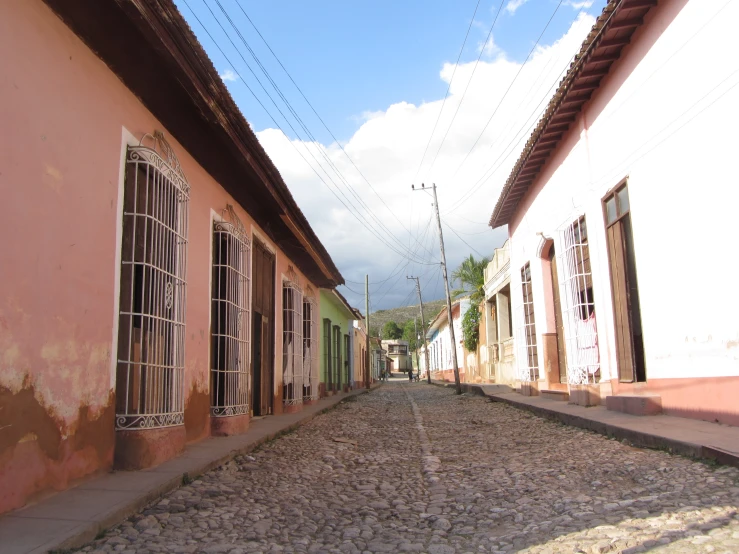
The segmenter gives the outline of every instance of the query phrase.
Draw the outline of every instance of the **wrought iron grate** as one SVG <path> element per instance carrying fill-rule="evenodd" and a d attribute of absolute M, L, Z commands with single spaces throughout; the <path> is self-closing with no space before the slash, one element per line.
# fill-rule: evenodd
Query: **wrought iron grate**
<path fill-rule="evenodd" d="M 288 405 L 295 405 L 302 404 L 303 398 L 303 332 L 303 294 L 297 283 L 290 281 L 283 281 L 283 404 Z"/>
<path fill-rule="evenodd" d="M 250 326 L 251 318 L 249 309 L 251 264 L 250 240 L 229 205 L 227 209 L 233 222 L 215 220 L 213 232 L 212 298 L 211 371 L 211 414 L 216 417 L 222 417 L 245 414 L 249 411 Z"/>
<path fill-rule="evenodd" d="M 160 133 L 144 137 L 139 145 L 127 149 L 124 191 L 120 305 L 116 381 L 116 429 L 156 428 L 183 424 L 184 407 L 183 388 L 185 333 L 186 269 L 189 187 L 172 149 Z M 150 139 L 154 147 L 143 146 L 144 139 Z"/>

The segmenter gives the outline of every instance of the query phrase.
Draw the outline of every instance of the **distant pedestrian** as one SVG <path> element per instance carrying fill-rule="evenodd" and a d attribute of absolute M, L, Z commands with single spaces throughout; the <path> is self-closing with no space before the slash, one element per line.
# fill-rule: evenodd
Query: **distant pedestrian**
<path fill-rule="evenodd" d="M 409 371 L 408 376 L 409 374 L 409 382 L 413 382 L 413 372 L 412 367 Z"/>

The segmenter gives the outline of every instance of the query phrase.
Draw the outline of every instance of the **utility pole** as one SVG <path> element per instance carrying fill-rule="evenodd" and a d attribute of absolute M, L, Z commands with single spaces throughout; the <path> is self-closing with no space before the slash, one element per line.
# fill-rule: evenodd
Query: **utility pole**
<path fill-rule="evenodd" d="M 425 330 L 425 326 L 422 297 L 419 281 L 419 278 L 411 276 L 406 278 L 408 279 L 415 280 L 419 299 L 422 331 L 424 340 L 424 344 L 425 364 L 427 371 L 427 382 L 431 385 L 431 370 L 429 362 L 429 356 L 427 339 Z M 416 330 L 416 335 L 418 338 L 418 334 Z M 414 322 L 415 325 L 415 319 Z"/>
<path fill-rule="evenodd" d="M 417 320 L 418 319 L 414 318 L 414 330 L 416 342 L 416 361 L 417 367 L 419 371 L 419 376 L 420 374 L 420 360 L 418 354 L 419 342 L 419 338 L 417 326 Z M 412 361 L 412 355 L 411 357 L 411 363 Z"/>
<path fill-rule="evenodd" d="M 453 368 L 457 395 L 462 393 L 457 356 L 457 347 L 453 325 L 451 297 L 448 279 L 443 236 L 435 184 L 433 184 L 432 188 L 436 218 L 439 234 L 442 272 L 444 280 L 445 286 L 447 309 L 447 316 L 452 346 L 453 364 Z M 422 182 L 421 189 L 416 189 L 413 184 L 411 189 L 426 191 L 425 186 Z"/>
<path fill-rule="evenodd" d="M 370 325 L 369 302 L 369 287 L 368 274 L 365 277 L 365 303 L 366 341 L 365 364 L 365 385 L 367 389 L 370 389 L 371 382 L 370 379 L 370 364 L 371 360 L 370 347 L 371 342 L 370 339 Z"/>

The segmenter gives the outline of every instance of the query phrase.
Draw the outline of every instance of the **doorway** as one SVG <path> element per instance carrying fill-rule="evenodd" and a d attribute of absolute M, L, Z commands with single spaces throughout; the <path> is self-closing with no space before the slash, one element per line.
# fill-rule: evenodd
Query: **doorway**
<path fill-rule="evenodd" d="M 617 363 L 620 382 L 646 382 L 646 370 L 643 333 L 642 329 L 638 285 L 637 281 L 632 228 L 630 217 L 630 206 L 627 183 L 624 183 L 603 199 L 606 227 L 615 329 Z"/>
<path fill-rule="evenodd" d="M 553 307 L 555 318 L 555 329 L 557 346 L 559 377 L 559 383 L 567 383 L 567 369 L 564 330 L 561 306 L 560 290 L 558 278 L 557 261 L 554 244 L 551 244 L 549 251 L 548 258 L 550 262 L 552 290 Z"/>
<path fill-rule="evenodd" d="M 273 413 L 274 323 L 275 266 L 275 256 L 262 244 L 255 239 L 253 251 L 252 276 L 253 280 L 252 287 L 253 332 L 252 343 L 252 411 L 254 416 L 263 416 Z"/>

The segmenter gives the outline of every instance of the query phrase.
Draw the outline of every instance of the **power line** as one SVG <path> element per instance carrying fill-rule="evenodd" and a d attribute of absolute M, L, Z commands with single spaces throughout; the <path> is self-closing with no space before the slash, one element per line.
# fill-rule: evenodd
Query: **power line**
<path fill-rule="evenodd" d="M 455 201 L 450 209 L 445 215 L 450 215 L 458 209 L 486 182 L 501 168 L 503 164 L 515 150 L 516 144 L 532 131 L 547 109 L 549 100 L 553 91 L 567 72 L 570 65 L 575 56 L 569 57 L 567 63 L 552 84 L 545 95 L 543 95 L 541 100 L 528 117 L 524 119 L 524 123 L 519 129 L 511 140 L 502 148 L 500 153 L 497 158 L 493 161 L 468 191 Z M 489 150 L 496 146 L 500 141 L 498 140 L 490 146 Z M 528 128 L 524 127 L 530 122 Z M 545 104 L 542 109 L 542 104 Z"/>
<path fill-rule="evenodd" d="M 364 224 L 371 233 L 386 246 L 403 257 L 409 257 L 408 255 L 398 250 L 391 244 L 384 240 L 380 234 L 361 214 L 357 215 L 336 193 L 328 184 L 324 178 L 306 158 L 289 138 L 281 126 L 238 71 L 234 71 L 238 78 L 242 81 L 254 98 L 300 156 L 329 190 L 360 224 Z M 209 6 L 203 1 L 218 25 L 236 51 L 274 105 L 296 135 L 300 136 L 276 104 L 241 53 Z M 186 0 L 182 0 L 216 47 L 232 67 L 236 67 Z M 351 204 L 336 183 L 326 174 L 338 191 Z M 305 148 L 314 160 L 325 173 L 324 169 L 306 146 Z"/>
<path fill-rule="evenodd" d="M 496 23 L 504 2 L 501 2 L 489 31 L 486 39 L 481 49 L 472 71 L 472 72 L 456 110 L 440 144 L 429 168 L 426 172 L 426 176 L 431 171 L 440 152 L 462 104 L 465 98 L 470 85 L 472 81 L 482 55 L 490 39 L 494 27 Z"/>
<path fill-rule="evenodd" d="M 461 241 L 473 251 L 481 258 L 485 258 L 485 256 L 483 255 L 463 239 L 457 232 L 454 228 L 450 226 L 448 222 L 443 222 L 446 224 L 447 228 L 451 230 Z"/>
<path fill-rule="evenodd" d="M 274 81 L 233 21 L 219 0 L 215 0 L 217 5 L 269 82 L 285 104 L 292 115 L 318 149 L 322 157 L 359 203 L 375 221 L 381 229 L 404 250 L 405 246 L 383 223 L 356 192 L 348 181 L 338 169 L 329 157 L 320 143 L 316 139 Z M 296 135 L 301 140 L 300 135 L 290 123 L 276 104 L 250 66 L 239 52 L 239 54 L 270 99 Z M 232 45 L 236 48 L 228 35 L 205 0 L 203 2 L 228 38 Z M 306 148 L 318 165 L 325 170 L 306 145 Z M 326 172 L 326 174 L 340 192 L 341 190 Z M 342 192 L 342 196 L 348 201 L 349 200 Z M 412 250 L 408 249 L 408 254 L 412 254 Z"/>
<path fill-rule="evenodd" d="M 425 159 L 428 149 L 441 116 L 453 82 L 461 57 L 465 46 L 481 0 L 478 0 L 472 17 L 465 36 L 464 40 L 454 67 L 452 75 L 440 109 L 436 120 L 423 153 L 422 157 L 413 180 L 415 182 Z"/>
<path fill-rule="evenodd" d="M 275 59 L 318 119 L 340 149 L 372 191 L 380 200 L 385 207 L 409 234 L 412 239 L 413 235 L 410 229 L 406 228 L 402 221 L 389 207 L 382 196 L 376 190 L 346 151 L 341 142 L 336 137 L 301 89 L 254 23 L 238 0 L 236 4 L 252 26 L 269 50 Z"/>
<path fill-rule="evenodd" d="M 514 137 L 504 148 L 502 152 L 470 189 L 458 199 L 447 214 L 457 210 L 475 192 L 497 172 L 513 151 L 509 152 L 497 166 L 492 167 L 501 159 L 508 148 L 520 141 L 523 137 L 519 138 L 520 131 Z M 545 95 L 526 121 L 536 114 L 542 103 L 546 102 L 546 104 L 539 114 L 532 122 L 524 134 L 530 133 L 537 123 L 546 112 L 548 108 L 550 95 L 551 91 L 557 86 L 561 78 L 566 75 L 569 71 L 574 71 L 584 60 L 586 56 L 576 57 L 577 53 L 570 58 L 567 65 L 563 69 L 557 79 L 550 88 L 547 95 Z M 595 41 L 600 36 L 610 20 L 617 11 L 614 9 L 600 28 L 592 41 Z M 525 128 L 526 123 L 521 128 Z"/>
<path fill-rule="evenodd" d="M 529 53 L 527 57 L 521 66 L 498 103 L 490 117 L 468 152 L 453 174 L 452 179 L 459 171 L 459 170 L 464 164 L 478 143 L 480 139 L 484 134 L 508 94 L 520 75 L 523 69 L 531 58 L 531 56 L 538 45 L 540 41 L 563 2 L 563 0 L 560 0 Z"/>

